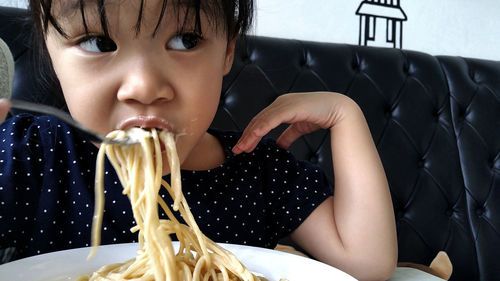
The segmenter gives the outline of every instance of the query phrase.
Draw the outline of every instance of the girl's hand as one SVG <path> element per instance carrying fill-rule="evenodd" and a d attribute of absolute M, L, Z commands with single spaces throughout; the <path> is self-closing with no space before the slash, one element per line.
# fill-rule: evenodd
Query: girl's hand
<path fill-rule="evenodd" d="M 4 121 L 8 112 L 10 108 L 10 104 L 9 100 L 5 99 L 0 99 L 0 123 Z"/>
<path fill-rule="evenodd" d="M 264 109 L 254 117 L 244 131 L 240 139 L 233 149 L 233 153 L 238 154 L 242 152 L 250 152 L 256 147 L 258 143 L 267 133 L 281 124 L 286 123 L 291 125 L 281 134 L 276 143 L 282 148 L 286 149 L 297 139 L 301 136 L 315 131 L 319 129 L 329 129 L 337 124 L 351 111 L 355 104 L 351 99 L 344 95 L 328 92 L 314 92 L 312 93 L 297 93 L 287 94 L 280 96 L 270 105 Z"/>

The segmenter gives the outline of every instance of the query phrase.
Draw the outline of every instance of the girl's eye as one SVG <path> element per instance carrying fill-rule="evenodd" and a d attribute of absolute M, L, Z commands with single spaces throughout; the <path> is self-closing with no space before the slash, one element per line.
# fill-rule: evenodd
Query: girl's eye
<path fill-rule="evenodd" d="M 189 50 L 195 48 L 203 38 L 202 37 L 202 36 L 196 33 L 192 32 L 188 33 L 185 33 L 177 35 L 173 37 L 168 41 L 167 46 L 169 49 L 176 50 Z"/>
<path fill-rule="evenodd" d="M 109 37 L 101 36 L 92 36 L 94 37 L 89 37 L 85 39 L 79 43 L 79 46 L 86 51 L 91 52 L 99 53 L 100 52 L 112 52 L 116 50 L 117 48 L 116 44 Z"/>

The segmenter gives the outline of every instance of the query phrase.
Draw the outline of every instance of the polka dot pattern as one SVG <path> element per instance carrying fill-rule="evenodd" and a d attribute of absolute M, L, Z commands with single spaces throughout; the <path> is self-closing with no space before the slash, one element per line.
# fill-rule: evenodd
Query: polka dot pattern
<path fill-rule="evenodd" d="M 23 114 L 1 123 L 0 152 L 0 248 L 15 247 L 18 258 L 64 249 L 89 246 L 93 210 L 95 165 L 97 150 L 95 146 L 56 118 Z M 221 141 L 227 160 L 217 168 L 201 171 L 182 170 L 183 189 L 194 216 L 203 232 L 217 242 L 243 244 L 264 247 L 274 247 L 278 241 L 299 226 L 316 207 L 332 194 L 332 188 L 328 187 L 326 178 L 318 167 L 310 163 L 296 160 L 288 151 L 278 148 L 272 139 L 263 140 L 251 154 L 232 155 L 231 149 L 239 137 L 239 133 L 210 130 Z M 107 161 L 105 168 L 105 191 L 106 199 L 102 233 L 102 244 L 136 242 L 136 234 L 129 232 L 135 224 L 128 199 L 121 193 L 122 189 L 114 170 Z M 166 191 L 160 194 L 168 204 L 173 204 Z M 166 217 L 161 210 L 160 217 Z"/>

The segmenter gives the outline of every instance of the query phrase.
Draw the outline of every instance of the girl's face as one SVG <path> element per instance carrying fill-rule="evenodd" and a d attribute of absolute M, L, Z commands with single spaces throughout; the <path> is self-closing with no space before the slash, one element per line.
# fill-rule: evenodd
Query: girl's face
<path fill-rule="evenodd" d="M 139 12 L 138 1 L 106 1 L 106 9 L 109 37 L 105 37 L 96 7 L 90 4 L 85 11 L 86 21 L 91 37 L 86 37 L 78 5 L 69 4 L 76 1 L 61 0 L 54 3 L 54 14 L 69 38 L 64 38 L 53 27 L 49 27 L 46 43 L 54 68 L 61 85 L 67 105 L 73 117 L 88 127 L 102 134 L 118 129 L 126 129 L 134 126 L 166 129 L 182 136 L 177 145 L 181 163 L 189 157 L 189 153 L 199 145 L 216 112 L 221 90 L 222 78 L 231 68 L 234 50 L 234 40 L 228 42 L 226 34 L 221 27 L 216 30 L 215 23 L 208 20 L 201 11 L 202 37 L 194 32 L 195 28 L 194 19 L 187 18 L 183 33 L 179 33 L 184 20 L 184 11 L 177 12 L 169 5 L 155 36 L 152 35 L 157 24 L 161 9 L 161 1 L 145 1 L 140 32 L 137 34 L 135 29 Z"/>

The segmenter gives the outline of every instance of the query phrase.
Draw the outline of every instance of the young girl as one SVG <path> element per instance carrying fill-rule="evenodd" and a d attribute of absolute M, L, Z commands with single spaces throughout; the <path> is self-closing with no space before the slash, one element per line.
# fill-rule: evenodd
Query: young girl
<path fill-rule="evenodd" d="M 280 97 L 256 116 L 242 133 L 217 131 L 209 128 L 218 106 L 223 76 L 231 69 L 236 38 L 250 26 L 253 10 L 252 0 L 105 1 L 31 0 L 30 5 L 34 26 L 61 89 L 71 115 L 86 126 L 102 134 L 118 129 L 125 130 L 135 126 L 173 131 L 178 137 L 177 145 L 182 171 L 183 191 L 202 232 L 215 241 L 274 248 L 281 237 L 290 234 L 294 241 L 311 255 L 348 273 L 361 280 L 384 280 L 390 277 L 395 267 L 397 252 L 394 218 L 389 190 L 383 169 L 361 110 L 352 100 L 341 94 L 324 92 L 287 94 Z M 1 123 L 0 160 L 0 248 L 14 247 L 19 258 L 62 249 L 89 246 L 93 204 L 95 164 L 98 147 L 54 117 L 22 114 Z M 137 236 L 129 231 L 134 224 L 128 199 L 121 194 L 121 187 L 113 169 L 108 163 L 105 174 L 106 201 L 101 244 L 132 242 Z M 335 179 L 335 197 L 318 167 L 296 159 L 286 150 L 296 138 L 321 128 L 330 130 Z M 283 122 L 291 125 L 276 142 L 261 138 Z M 0 114 L 4 117 L 9 106 L 7 101 L 1 101 Z M 162 197 L 168 201 L 168 194 L 162 193 Z"/>

